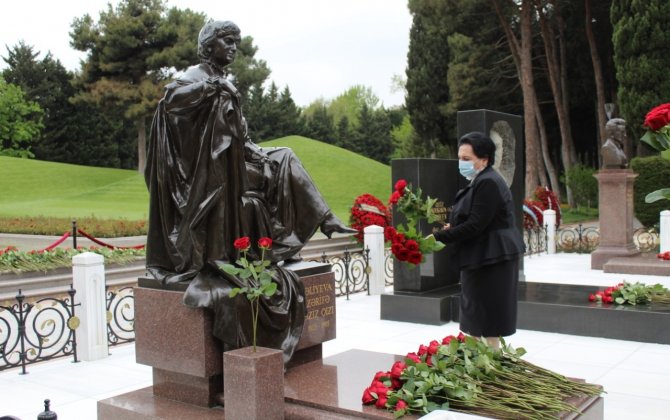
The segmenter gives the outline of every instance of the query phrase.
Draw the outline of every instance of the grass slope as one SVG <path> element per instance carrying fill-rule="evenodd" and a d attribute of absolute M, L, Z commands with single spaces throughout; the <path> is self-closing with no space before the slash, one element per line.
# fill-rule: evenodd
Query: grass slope
<path fill-rule="evenodd" d="M 137 171 L 94 167 L 6 157 L 0 157 L 0 216 L 28 216 L 77 217 L 94 216 L 100 218 L 121 218 L 134 220 L 147 218 L 148 196 L 143 178 Z"/>
<path fill-rule="evenodd" d="M 346 222 L 349 216 L 349 212 L 355 198 L 364 193 L 371 193 L 385 202 L 391 191 L 391 167 L 344 149 L 325 143 L 299 136 L 290 136 L 258 144 L 262 147 L 276 147 L 281 146 L 290 147 L 301 160 L 306 169 L 315 182 L 333 212 Z"/>
<path fill-rule="evenodd" d="M 147 218 L 148 196 L 143 178 L 137 171 L 83 166 L 6 157 L 0 157 L 0 216 L 42 216 L 75 218 L 93 216 L 100 218 L 120 218 L 134 220 Z M 286 146 L 292 148 L 299 157 L 335 213 L 344 220 L 348 219 L 349 209 L 355 197 L 367 191 L 385 201 L 390 191 L 390 167 L 340 148 L 299 136 L 290 136 L 261 144 L 264 146 Z"/>

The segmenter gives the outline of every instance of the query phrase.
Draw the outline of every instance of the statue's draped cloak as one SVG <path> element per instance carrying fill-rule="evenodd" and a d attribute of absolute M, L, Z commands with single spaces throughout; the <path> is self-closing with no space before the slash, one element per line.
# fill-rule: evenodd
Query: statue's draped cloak
<path fill-rule="evenodd" d="M 209 64 L 203 63 L 187 70 L 183 76 L 167 86 L 165 96 L 160 102 L 152 124 L 145 177 L 150 194 L 149 224 L 147 242 L 147 271 L 164 284 L 190 282 L 183 300 L 188 306 L 212 308 L 216 315 L 214 334 L 222 339 L 227 348 L 237 348 L 250 343 L 251 326 L 246 299 L 231 299 L 227 297 L 230 288 L 240 286 L 239 281 L 216 268 L 217 261 L 235 262 L 241 255 L 233 246 L 234 239 L 245 236 L 252 238 L 252 248 L 247 256 L 251 259 L 259 258 L 259 253 L 254 241 L 263 236 L 273 238 L 273 248 L 269 256 L 274 263 L 296 256 L 330 211 L 313 182 L 291 150 L 284 148 L 260 149 L 248 139 L 246 123 L 241 111 L 239 94 L 231 84 L 223 86 L 214 82 L 215 71 Z M 258 333 L 259 345 L 284 349 L 285 357 L 290 357 L 299 338 L 304 320 L 304 291 L 295 274 L 276 266 L 274 279 L 278 284 L 278 293 L 270 298 L 263 298 Z"/>

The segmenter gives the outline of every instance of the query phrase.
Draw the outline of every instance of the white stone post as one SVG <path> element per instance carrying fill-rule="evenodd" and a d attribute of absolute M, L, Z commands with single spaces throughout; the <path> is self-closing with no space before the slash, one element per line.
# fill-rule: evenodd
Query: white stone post
<path fill-rule="evenodd" d="M 543 218 L 547 231 L 547 254 L 556 254 L 556 244 L 555 240 L 556 234 L 556 211 L 551 209 L 543 210 Z"/>
<path fill-rule="evenodd" d="M 104 257 L 100 254 L 85 252 L 73 257 L 72 261 L 73 267 L 73 286 L 76 291 L 75 302 L 81 304 L 77 311 L 80 321 L 80 326 L 76 329 L 78 354 L 83 361 L 91 361 L 107 357 L 108 352 L 105 287 Z"/>
<path fill-rule="evenodd" d="M 660 252 L 662 253 L 670 250 L 670 210 L 664 210 L 660 212 Z"/>
<path fill-rule="evenodd" d="M 383 294 L 385 290 L 384 251 L 384 229 L 376 225 L 371 225 L 364 228 L 364 247 L 369 250 L 369 266 L 370 270 L 369 277 L 369 290 L 371 295 Z"/>

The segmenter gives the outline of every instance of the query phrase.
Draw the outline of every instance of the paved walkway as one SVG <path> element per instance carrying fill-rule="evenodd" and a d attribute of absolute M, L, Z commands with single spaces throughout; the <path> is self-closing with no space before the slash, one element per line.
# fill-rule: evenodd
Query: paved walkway
<path fill-rule="evenodd" d="M 607 393 L 605 397 L 605 420 L 656 420 L 667 419 L 670 412 L 670 345 L 644 343 L 523 330 L 519 331 L 508 340 L 516 347 L 524 347 L 528 352 L 525 359 L 563 374 L 603 385 Z M 69 360 L 59 360 L 29 366 L 27 375 L 19 375 L 18 368 L 0 373 L 0 416 L 11 414 L 26 420 L 35 418 L 43 408 L 42 402 L 46 397 L 52 400 L 52 410 L 63 420 L 90 420 L 96 418 L 96 402 L 101 399 L 151 385 L 151 368 L 134 363 L 134 346 L 130 344 L 111 349 L 112 356 L 100 361 L 73 363 Z M 437 326 L 379 320 L 380 302 L 379 296 L 353 295 L 349 301 L 343 298 L 337 298 L 337 339 L 324 344 L 324 355 L 328 356 L 353 348 L 396 354 L 405 354 L 434 339 L 458 333 L 458 325 L 454 323 Z M 623 278 L 651 283 L 660 282 L 670 287 L 670 279 L 663 277 L 608 274 L 590 268 L 590 256 L 577 254 L 539 255 L 525 259 L 526 281 L 553 282 L 607 286 L 620 282 Z"/>

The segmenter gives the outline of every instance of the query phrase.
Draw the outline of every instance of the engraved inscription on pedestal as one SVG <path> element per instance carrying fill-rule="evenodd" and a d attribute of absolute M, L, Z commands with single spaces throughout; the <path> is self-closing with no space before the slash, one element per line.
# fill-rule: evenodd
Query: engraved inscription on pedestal
<path fill-rule="evenodd" d="M 318 275 L 303 277 L 302 280 L 305 290 L 305 301 L 306 309 L 303 330 L 297 349 L 301 349 L 336 338 L 336 307 L 334 277 L 331 273 Z"/>

